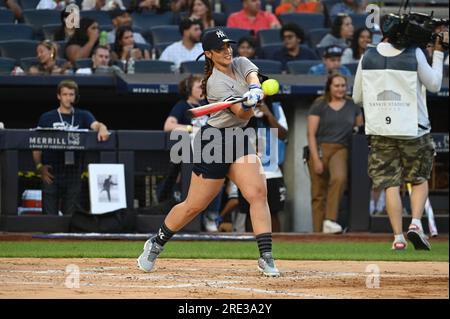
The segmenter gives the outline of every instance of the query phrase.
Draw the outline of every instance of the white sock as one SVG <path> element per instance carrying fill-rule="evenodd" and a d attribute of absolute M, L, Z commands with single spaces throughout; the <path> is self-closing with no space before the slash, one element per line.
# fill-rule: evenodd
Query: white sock
<path fill-rule="evenodd" d="M 394 238 L 395 242 L 406 242 L 406 241 L 403 234 L 398 234 L 400 235 L 395 235 Z"/>
<path fill-rule="evenodd" d="M 419 219 L 413 218 L 411 222 L 411 224 L 418 226 L 420 230 L 423 230 L 421 220 Z"/>

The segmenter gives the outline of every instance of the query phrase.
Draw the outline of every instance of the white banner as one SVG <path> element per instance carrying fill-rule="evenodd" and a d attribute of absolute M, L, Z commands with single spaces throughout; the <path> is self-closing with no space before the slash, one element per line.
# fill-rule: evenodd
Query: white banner
<path fill-rule="evenodd" d="M 417 83 L 417 72 L 410 71 L 390 70 L 363 70 L 363 92 L 365 123 L 366 134 L 371 135 L 396 136 L 417 136 L 418 132 L 418 118 Z M 403 86 L 394 85 L 401 82 Z"/>

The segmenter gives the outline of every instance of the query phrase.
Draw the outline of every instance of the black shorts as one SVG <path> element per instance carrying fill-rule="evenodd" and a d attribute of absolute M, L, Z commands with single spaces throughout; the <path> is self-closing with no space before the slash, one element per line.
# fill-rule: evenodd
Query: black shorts
<path fill-rule="evenodd" d="M 286 187 L 284 181 L 282 177 L 276 178 L 267 179 L 267 193 L 269 209 L 271 214 L 275 214 L 284 209 L 284 207 L 286 196 Z M 243 213 L 249 214 L 249 204 L 245 198 L 243 197 L 241 192 L 239 190 L 239 202 L 240 212 Z"/>
<path fill-rule="evenodd" d="M 225 128 L 221 129 L 215 128 L 209 125 L 206 125 L 201 128 L 201 131 L 197 133 L 194 143 L 194 161 L 193 172 L 198 176 L 209 179 L 224 179 L 228 173 L 231 164 L 241 157 L 251 154 L 256 154 L 255 150 L 248 135 L 240 134 L 241 130 L 233 131 L 237 133 L 230 141 L 226 140 Z M 214 129 L 217 134 L 216 136 L 204 136 L 203 133 L 210 128 Z M 210 155 L 210 159 L 206 159 L 203 155 Z M 241 143 L 237 143 L 238 139 L 240 139 Z M 217 138 L 219 136 L 222 138 Z"/>

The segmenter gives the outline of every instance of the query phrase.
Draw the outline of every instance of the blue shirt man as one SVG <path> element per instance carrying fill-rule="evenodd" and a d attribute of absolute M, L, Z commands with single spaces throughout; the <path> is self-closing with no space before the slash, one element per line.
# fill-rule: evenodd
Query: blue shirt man
<path fill-rule="evenodd" d="M 337 72 L 345 76 L 352 76 L 351 71 L 346 67 L 341 64 L 341 58 L 343 53 L 343 49 L 338 46 L 330 46 L 325 49 L 323 56 L 323 63 L 313 66 L 309 70 L 308 74 L 313 75 L 328 75 Z"/>

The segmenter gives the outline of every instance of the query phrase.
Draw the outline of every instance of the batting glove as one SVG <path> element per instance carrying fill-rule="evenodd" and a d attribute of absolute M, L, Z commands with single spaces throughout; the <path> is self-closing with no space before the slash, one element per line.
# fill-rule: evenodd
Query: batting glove
<path fill-rule="evenodd" d="M 264 97 L 264 93 L 260 86 L 255 84 L 253 84 L 249 86 L 249 91 L 242 96 L 247 98 L 247 100 L 242 103 L 244 110 L 248 110 L 256 106 L 257 103 L 261 101 Z"/>

